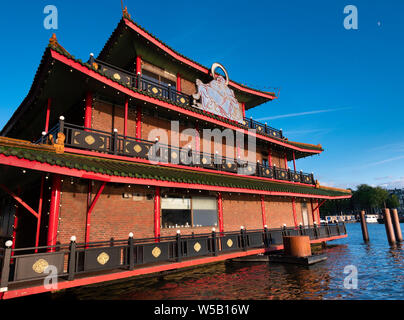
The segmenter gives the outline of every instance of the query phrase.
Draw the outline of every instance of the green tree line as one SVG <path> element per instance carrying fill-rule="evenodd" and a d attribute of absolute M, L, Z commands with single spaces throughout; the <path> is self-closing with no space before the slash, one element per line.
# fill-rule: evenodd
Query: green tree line
<path fill-rule="evenodd" d="M 397 208 L 399 205 L 399 201 L 396 195 L 390 194 L 387 190 L 380 187 L 374 187 L 364 184 L 362 184 L 357 186 L 356 190 L 352 190 L 352 197 L 348 199 L 332 201 L 326 201 L 320 208 L 320 212 L 321 216 L 343 214 L 358 214 L 361 210 L 365 210 L 369 214 L 379 213 L 382 208 Z"/>

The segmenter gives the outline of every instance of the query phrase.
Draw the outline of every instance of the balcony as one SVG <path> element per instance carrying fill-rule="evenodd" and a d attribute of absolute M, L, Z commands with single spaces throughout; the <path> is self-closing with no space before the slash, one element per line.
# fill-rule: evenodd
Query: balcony
<path fill-rule="evenodd" d="M 259 163 L 250 162 L 238 159 L 223 157 L 217 154 L 216 155 L 196 151 L 189 148 L 181 148 L 160 143 L 157 141 L 150 141 L 121 135 L 116 132 L 112 133 L 93 129 L 66 123 L 61 116 L 59 123 L 55 126 L 45 135 L 35 142 L 38 143 L 47 143 L 51 136 L 56 137 L 59 132 L 64 133 L 65 137 L 64 145 L 68 147 L 114 155 L 124 156 L 138 158 L 148 160 L 155 162 L 203 168 L 213 170 L 260 177 L 305 184 L 314 185 L 315 181 L 313 174 L 309 174 L 288 169 L 284 169 L 273 166 L 266 166 Z"/>
<path fill-rule="evenodd" d="M 219 232 L 200 234 L 168 236 L 157 238 L 134 238 L 132 233 L 127 239 L 82 243 L 77 243 L 72 235 L 71 243 L 47 246 L 20 248 L 12 248 L 12 242 L 7 240 L 5 248 L 0 248 L 0 272 L 1 292 L 9 291 L 12 298 L 12 292 L 17 292 L 14 296 L 21 290 L 26 293 L 26 289 L 33 288 L 32 292 L 37 293 L 36 289 L 44 291 L 43 280 L 48 274 L 45 270 L 49 264 L 57 269 L 52 273 L 57 279 L 59 288 L 75 286 L 92 283 L 85 278 L 95 281 L 95 276 L 120 275 L 116 278 L 130 277 L 137 274 L 141 274 L 148 268 L 158 265 L 161 269 L 171 270 L 174 263 L 176 268 L 181 266 L 180 262 L 200 259 L 196 264 L 202 264 L 213 259 L 220 261 L 236 257 L 278 250 L 282 249 L 284 236 L 307 235 L 312 242 L 325 241 L 344 237 L 347 233 L 344 223 L 315 226 L 249 230 L 243 229 L 239 231 Z M 127 272 L 124 277 L 121 272 Z M 75 279 L 79 280 L 75 285 Z"/>
<path fill-rule="evenodd" d="M 97 68 L 102 73 L 106 76 L 115 80 L 130 88 L 138 90 L 155 97 L 168 100 L 172 103 L 184 108 L 195 111 L 201 111 L 200 109 L 193 107 L 193 97 L 189 95 L 180 92 L 174 89 L 169 86 L 163 85 L 151 80 L 127 71 L 96 59 L 92 58 L 89 63 Z M 271 127 L 265 123 L 261 123 L 252 119 L 244 118 L 242 123 L 230 120 L 235 125 L 237 125 L 245 129 L 255 129 L 259 134 L 274 138 L 284 139 L 282 131 Z M 214 115 L 208 112 L 204 112 L 207 114 Z M 223 118 L 217 115 L 216 114 L 215 117 Z M 229 121 L 229 119 L 223 119 L 224 120 Z"/>

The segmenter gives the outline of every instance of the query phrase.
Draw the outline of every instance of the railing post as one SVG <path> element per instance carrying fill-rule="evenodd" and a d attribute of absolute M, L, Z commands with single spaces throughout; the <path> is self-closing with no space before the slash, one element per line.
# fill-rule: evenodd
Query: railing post
<path fill-rule="evenodd" d="M 176 261 L 179 262 L 181 261 L 181 257 L 182 253 L 181 250 L 181 239 L 180 230 L 177 230 L 176 238 L 176 242 L 177 254 Z"/>
<path fill-rule="evenodd" d="M 0 285 L 0 293 L 2 292 L 6 292 L 8 289 L 8 285 L 10 270 L 10 265 L 12 249 L 13 242 L 11 240 L 7 240 L 5 244 L 6 246 L 3 259 L 2 266 L 1 276 Z"/>
<path fill-rule="evenodd" d="M 76 257 L 76 245 L 77 247 L 76 241 L 76 237 L 74 236 L 72 236 L 70 240 L 71 240 L 69 247 L 69 251 L 68 270 L 68 280 L 70 281 L 74 280 L 75 273 Z"/>
<path fill-rule="evenodd" d="M 282 229 L 282 236 L 286 236 L 287 235 L 286 232 L 286 224 L 283 224 Z"/>
<path fill-rule="evenodd" d="M 129 253 L 128 251 L 129 266 L 129 270 L 133 270 L 134 268 L 134 247 L 133 238 L 133 234 L 131 231 L 129 234 L 128 243 L 128 247 Z"/>
<path fill-rule="evenodd" d="M 47 133 L 46 131 L 42 131 L 41 136 L 41 144 L 44 144 L 45 140 L 45 137 Z"/>
<path fill-rule="evenodd" d="M 215 228 L 212 228 L 212 248 L 213 256 L 217 256 L 218 255 L 217 251 L 216 240 L 217 239 L 216 236 Z"/>
<path fill-rule="evenodd" d="M 267 248 L 269 247 L 269 237 L 267 225 L 265 225 L 264 228 L 264 247 Z"/>
<path fill-rule="evenodd" d="M 241 244 L 244 251 L 248 250 L 247 249 L 246 235 L 246 231 L 244 227 L 242 225 L 240 228 L 241 240 Z"/>
<path fill-rule="evenodd" d="M 118 141 L 118 129 L 114 128 L 113 139 L 113 153 L 116 154 L 117 154 L 118 146 L 117 147 Z"/>
<path fill-rule="evenodd" d="M 303 235 L 303 227 L 301 222 L 299 225 L 299 235 Z"/>
<path fill-rule="evenodd" d="M 318 239 L 319 238 L 318 233 L 318 226 L 316 221 L 314 221 L 314 231 L 315 239 Z"/>
<path fill-rule="evenodd" d="M 168 99 L 171 100 L 171 84 L 168 84 Z"/>
<path fill-rule="evenodd" d="M 64 133 L 64 120 L 65 120 L 64 116 L 60 116 L 59 119 L 59 132 Z"/>

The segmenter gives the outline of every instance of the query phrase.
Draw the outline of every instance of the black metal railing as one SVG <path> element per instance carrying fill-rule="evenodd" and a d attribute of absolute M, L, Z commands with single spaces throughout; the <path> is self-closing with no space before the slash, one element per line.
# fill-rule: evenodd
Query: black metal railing
<path fill-rule="evenodd" d="M 132 270 L 136 267 L 148 264 L 168 262 L 178 262 L 184 259 L 191 259 L 195 257 L 210 256 L 216 256 L 233 251 L 245 251 L 256 248 L 264 249 L 283 244 L 283 236 L 306 235 L 312 240 L 324 239 L 346 234 L 345 224 L 339 224 L 290 228 L 246 230 L 242 227 L 240 231 L 226 232 L 214 232 L 207 234 L 199 234 L 168 236 L 157 238 L 148 238 L 134 239 L 132 232 L 126 240 L 114 240 L 86 243 L 76 243 L 75 236 L 71 238 L 70 244 L 12 249 L 9 241 L 7 248 L 0 251 L 1 271 L 1 283 L 0 287 L 4 292 L 10 284 L 39 281 L 51 273 L 59 278 L 72 281 L 76 275 L 90 274 L 94 272 L 105 271 L 116 272 L 122 269 L 127 270 Z"/>
<path fill-rule="evenodd" d="M 239 159 L 224 157 L 218 154 L 212 154 L 196 151 L 186 147 L 184 148 L 163 144 L 158 141 L 152 141 L 121 135 L 116 130 L 112 133 L 104 131 L 79 126 L 65 122 L 63 117 L 60 117 L 59 123 L 49 131 L 55 139 L 58 132 L 63 132 L 65 136 L 64 146 L 70 147 L 117 155 L 133 157 L 150 160 L 156 162 L 184 165 L 222 171 L 268 178 L 313 185 L 315 182 L 313 174 L 298 172 L 288 169 L 284 169 L 273 166 L 266 166 L 257 162 L 250 162 Z M 41 143 L 46 142 L 46 135 L 36 142 Z"/>
<path fill-rule="evenodd" d="M 112 78 L 116 81 L 118 81 L 127 86 L 146 92 L 151 95 L 169 100 L 174 103 L 189 108 L 195 108 L 193 105 L 193 99 L 192 95 L 185 94 L 176 90 L 169 85 L 163 84 L 148 78 L 143 77 L 141 74 L 136 74 L 112 65 L 108 63 L 92 58 L 90 58 L 89 64 L 98 67 L 96 68 L 107 76 Z M 282 131 L 268 126 L 266 122 L 265 124 L 252 119 L 244 118 L 241 124 L 248 129 L 255 129 L 259 134 L 282 139 L 284 138 Z"/>

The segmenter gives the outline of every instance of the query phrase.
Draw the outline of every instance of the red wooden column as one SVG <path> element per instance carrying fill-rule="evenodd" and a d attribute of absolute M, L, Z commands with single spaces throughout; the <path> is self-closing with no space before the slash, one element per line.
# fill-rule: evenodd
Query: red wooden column
<path fill-rule="evenodd" d="M 317 218 L 315 216 L 315 211 L 313 205 L 313 199 L 310 199 L 311 205 L 312 217 L 313 223 L 313 225 L 315 221 L 316 222 Z M 317 222 L 318 224 L 319 222 L 319 221 Z"/>
<path fill-rule="evenodd" d="M 47 241 L 47 246 L 51 246 L 56 244 L 57 236 L 58 225 L 60 206 L 61 179 L 60 175 L 56 174 L 52 176 L 51 198 L 49 216 L 48 230 Z M 54 252 L 54 249 L 49 250 Z"/>
<path fill-rule="evenodd" d="M 124 135 L 126 138 L 127 134 L 127 129 L 128 113 L 128 98 L 125 99 L 124 112 Z"/>
<path fill-rule="evenodd" d="M 91 128 L 92 122 L 92 106 L 93 96 L 91 92 L 87 92 L 85 102 L 85 108 L 84 123 L 84 127 L 89 128 Z"/>
<path fill-rule="evenodd" d="M 284 156 L 285 169 L 288 169 L 287 156 L 285 151 Z"/>
<path fill-rule="evenodd" d="M 222 193 L 220 192 L 218 192 L 218 212 L 219 232 L 224 232 L 223 215 L 223 208 Z"/>
<path fill-rule="evenodd" d="M 141 63 L 142 61 L 141 56 L 137 56 L 136 59 L 136 72 L 137 76 L 139 73 L 140 75 L 142 70 L 141 67 Z"/>
<path fill-rule="evenodd" d="M 270 167 L 273 166 L 272 161 L 272 152 L 271 147 L 269 147 L 268 152 L 268 163 Z"/>
<path fill-rule="evenodd" d="M 326 201 L 324 200 L 320 205 L 317 199 L 316 204 L 317 202 L 317 213 L 318 223 L 320 223 L 320 213 L 319 209 L 321 205 Z"/>
<path fill-rule="evenodd" d="M 267 225 L 266 219 L 265 204 L 264 197 L 265 196 L 261 195 L 261 201 L 262 217 L 263 225 L 264 229 L 266 224 Z"/>
<path fill-rule="evenodd" d="M 139 104 L 136 108 L 136 137 L 137 139 L 141 139 L 142 137 L 141 131 L 142 115 L 142 108 Z"/>
<path fill-rule="evenodd" d="M 296 204 L 295 202 L 296 198 L 294 197 L 293 196 L 292 201 L 293 215 L 295 227 L 297 227 L 298 226 L 296 212 Z"/>
<path fill-rule="evenodd" d="M 19 213 L 19 208 L 17 204 L 14 216 L 13 230 L 12 235 L 12 241 L 13 241 L 12 245 L 12 249 L 15 249 L 16 241 L 16 235 L 18 227 Z M 12 252 L 12 255 L 14 255 L 14 252 Z"/>
<path fill-rule="evenodd" d="M 294 171 L 296 171 L 296 166 L 295 157 L 295 153 L 293 150 L 293 159 Z"/>
<path fill-rule="evenodd" d="M 160 187 L 156 185 L 155 189 L 154 208 L 154 234 L 155 238 L 159 238 L 160 236 L 160 218 L 161 204 Z"/>
<path fill-rule="evenodd" d="M 40 227 L 41 223 L 41 219 L 43 200 L 44 182 L 44 175 L 42 175 L 41 180 L 40 192 L 38 208 L 37 226 L 36 230 L 35 247 L 38 247 L 39 245 Z M 37 252 L 37 249 L 34 251 Z"/>
<path fill-rule="evenodd" d="M 45 127 L 44 131 L 47 133 L 49 129 L 50 110 L 51 108 L 51 100 L 52 102 L 51 98 L 48 98 L 47 102 L 46 115 L 45 123 Z"/>
<path fill-rule="evenodd" d="M 181 76 L 178 72 L 177 74 L 176 89 L 178 92 L 181 92 L 182 88 L 181 87 Z"/>
<path fill-rule="evenodd" d="M 91 218 L 91 214 L 94 208 L 94 207 L 98 200 L 106 184 L 106 182 L 103 182 L 98 191 L 94 199 L 89 207 L 87 211 L 86 222 L 85 239 L 85 243 L 87 244 L 89 243 L 90 235 Z M 91 198 L 91 194 L 90 192 L 90 196 Z"/>
<path fill-rule="evenodd" d="M 241 104 L 242 108 L 243 118 L 245 118 L 245 104 L 243 101 Z"/>

